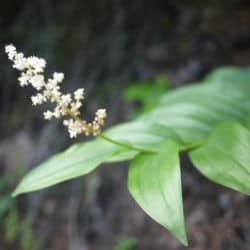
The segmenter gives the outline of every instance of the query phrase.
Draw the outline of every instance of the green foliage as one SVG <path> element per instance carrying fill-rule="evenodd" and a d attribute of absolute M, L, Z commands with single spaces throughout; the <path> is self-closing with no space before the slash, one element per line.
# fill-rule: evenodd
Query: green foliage
<path fill-rule="evenodd" d="M 185 245 L 187 245 L 187 241 L 184 224 L 184 220 L 182 203 L 181 180 L 179 161 L 178 143 L 168 140 L 160 144 L 158 153 L 152 155 L 144 153 L 140 153 L 132 162 L 129 171 L 128 183 L 129 191 L 137 202 L 144 210 L 144 211 L 156 221 L 165 227 Z"/>
<path fill-rule="evenodd" d="M 32 221 L 26 220 L 25 223 L 22 224 L 22 230 L 20 242 L 21 244 L 22 250 L 37 250 L 42 249 L 41 243 L 37 238 L 33 231 L 32 226 Z"/>
<path fill-rule="evenodd" d="M 11 185 L 11 181 L 12 179 L 10 174 L 8 173 L 3 173 L 0 179 L 0 219 L 2 227 L 1 229 L 4 230 L 4 240 L 8 243 L 9 243 L 13 242 L 16 238 L 18 234 L 18 228 L 19 224 L 18 213 L 17 209 L 16 200 L 11 199 L 9 195 L 9 193 Z"/>
<path fill-rule="evenodd" d="M 153 81 L 141 82 L 134 82 L 125 89 L 124 93 L 124 97 L 126 101 L 131 101 L 135 102 L 135 101 L 140 103 L 140 106 L 135 113 L 134 116 L 136 116 L 139 114 L 152 110 L 157 104 L 161 96 L 168 91 L 169 87 L 169 83 L 166 79 L 165 77 L 161 76 L 158 77 L 151 80 Z"/>
<path fill-rule="evenodd" d="M 39 241 L 37 237 L 32 228 L 32 221 L 22 220 L 20 214 L 18 210 L 18 205 L 16 200 L 12 199 L 9 195 L 10 190 L 14 187 L 12 185 L 13 179 L 13 174 L 7 173 L 3 173 L 0 179 L 0 214 L 1 232 L 3 235 L 2 239 L 6 244 L 10 246 L 15 245 L 16 242 L 20 242 L 21 250 L 37 250 L 42 249 Z M 14 174 L 18 175 L 18 172 L 22 172 L 20 167 Z"/>
<path fill-rule="evenodd" d="M 16 242 L 14 241 L 17 239 L 19 232 L 19 228 L 20 224 L 18 214 L 18 210 L 15 208 L 17 207 L 12 207 L 9 211 L 5 220 L 5 238 L 8 243 Z"/>
<path fill-rule="evenodd" d="M 138 117 L 135 121 L 116 126 L 110 129 L 93 141 L 72 146 L 68 150 L 53 157 L 29 173 L 22 181 L 15 191 L 14 195 L 29 192 L 50 186 L 88 173 L 103 163 L 132 160 L 129 172 L 129 188 L 134 198 L 145 211 L 158 222 L 170 230 L 182 243 L 186 243 L 183 217 L 178 153 L 182 151 L 190 151 L 191 159 L 198 170 L 209 179 L 217 183 L 250 195 L 249 155 L 249 125 L 250 103 L 249 99 L 250 87 L 250 69 L 224 68 L 213 72 L 206 77 L 204 81 L 175 90 L 163 95 L 156 106 L 150 111 Z"/>
<path fill-rule="evenodd" d="M 229 123 L 223 124 L 217 127 L 208 138 L 208 142 L 201 147 L 191 152 L 190 157 L 193 163 L 201 173 L 213 181 L 246 194 L 250 194 L 250 186 L 249 182 L 250 178 L 250 164 L 249 166 L 250 158 L 250 131 L 239 124 L 234 122 L 235 123 Z"/>
<path fill-rule="evenodd" d="M 115 247 L 114 246 L 113 250 L 136 250 L 137 248 L 137 240 L 134 238 L 127 238 L 129 239 L 124 239 L 119 241 Z"/>
<path fill-rule="evenodd" d="M 20 242 L 21 250 L 37 250 L 42 249 L 41 244 L 33 230 L 32 226 L 33 222 L 25 220 L 23 222 L 20 218 L 17 206 L 13 206 L 8 212 L 4 221 L 4 233 L 5 241 L 10 245 L 11 245 L 18 241 Z"/>
<path fill-rule="evenodd" d="M 10 183 L 11 179 L 11 175 L 9 174 L 4 174 L 0 179 L 0 219 L 2 219 L 6 213 L 10 209 L 14 206 L 15 206 L 15 202 L 6 192 L 9 188 Z"/>

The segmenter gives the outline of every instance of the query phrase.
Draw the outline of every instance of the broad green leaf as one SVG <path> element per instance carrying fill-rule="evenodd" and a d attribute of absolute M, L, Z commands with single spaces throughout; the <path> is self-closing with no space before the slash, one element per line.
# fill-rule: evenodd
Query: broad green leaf
<path fill-rule="evenodd" d="M 159 125 L 153 125 L 148 123 L 144 125 L 133 122 L 114 127 L 114 128 L 106 132 L 106 136 L 112 136 L 113 139 L 120 142 L 125 146 L 121 146 L 102 140 L 104 139 L 97 139 L 87 143 L 82 143 L 71 147 L 66 151 L 56 155 L 28 173 L 15 190 L 13 195 L 30 192 L 51 186 L 73 178 L 87 174 L 92 171 L 102 163 L 108 163 L 127 160 L 134 158 L 138 151 L 132 149 L 133 146 L 137 147 L 143 150 L 154 150 L 156 146 L 166 138 L 176 138 L 174 134 L 172 135 L 169 131 L 164 129 Z"/>
<path fill-rule="evenodd" d="M 67 150 L 54 156 L 40 165 L 40 166 L 34 169 L 28 173 L 21 182 L 16 189 L 13 195 L 17 195 L 23 193 L 25 193 L 37 190 L 80 176 L 87 174 L 95 169 L 99 165 L 107 161 L 112 160 L 112 157 L 118 159 L 117 155 L 121 154 L 122 158 L 118 160 L 123 160 L 125 152 L 127 157 L 134 156 L 136 152 L 132 152 L 132 151 L 102 140 L 98 139 L 91 142 L 75 145 L 71 147 Z"/>
<path fill-rule="evenodd" d="M 244 83 L 249 82 L 250 76 L 250 72 L 249 68 L 231 67 L 222 67 L 222 68 L 212 71 L 208 74 L 204 80 L 204 81 L 208 82 L 219 83 L 223 82 L 226 83 L 232 83 L 236 85 L 242 83 Z"/>
<path fill-rule="evenodd" d="M 196 84 L 181 88 L 171 92 L 163 96 L 158 106 L 151 112 L 144 115 L 139 119 L 144 122 L 149 120 L 156 121 L 167 128 L 171 129 L 182 139 L 183 143 L 191 143 L 206 138 L 213 128 L 222 122 L 229 121 L 241 121 L 250 110 L 250 104 L 248 92 L 250 94 L 250 77 L 244 77 L 245 81 L 240 81 L 239 84 L 234 82 L 225 82 L 222 80 L 214 83 L 208 82 L 201 84 Z M 249 72 L 246 76 L 250 76 Z"/>
<path fill-rule="evenodd" d="M 195 167 L 203 174 L 212 181 L 241 192 L 250 195 L 250 131 L 238 123 L 228 123 L 218 126 L 213 132 L 209 138 L 207 143 L 203 146 L 195 150 L 190 152 L 190 157 Z"/>
<path fill-rule="evenodd" d="M 184 222 L 181 186 L 181 179 L 179 161 L 178 145 L 175 142 L 168 140 L 161 144 L 158 154 L 148 154 L 142 153 L 133 160 L 129 169 L 128 182 L 129 190 L 133 197 L 146 213 L 156 221 L 165 227 L 180 241 L 185 245 L 187 245 L 187 241 Z"/>

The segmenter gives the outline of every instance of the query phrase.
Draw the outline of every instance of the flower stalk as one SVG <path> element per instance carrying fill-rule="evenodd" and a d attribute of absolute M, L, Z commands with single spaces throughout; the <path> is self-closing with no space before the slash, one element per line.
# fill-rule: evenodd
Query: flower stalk
<path fill-rule="evenodd" d="M 53 110 L 48 110 L 43 113 L 45 119 L 50 120 L 53 118 L 64 118 L 63 123 L 68 129 L 69 134 L 71 138 L 77 137 L 78 135 L 83 134 L 87 136 L 91 135 L 96 136 L 101 133 L 101 130 L 104 125 L 104 121 L 106 117 L 106 109 L 98 109 L 95 114 L 94 120 L 90 122 L 80 118 L 81 113 L 80 112 L 84 98 L 84 89 L 82 88 L 77 89 L 73 94 L 64 94 L 61 92 L 61 88 L 59 84 L 63 82 L 64 78 L 64 74 L 55 72 L 53 73 L 53 77 L 46 80 L 45 78 L 44 71 L 46 66 L 46 62 L 44 59 L 33 56 L 29 57 L 25 57 L 23 53 L 17 52 L 15 46 L 11 44 L 6 46 L 5 49 L 9 59 L 13 62 L 13 67 L 22 73 L 18 79 L 20 87 L 24 87 L 30 85 L 38 92 L 30 98 L 34 106 L 40 105 L 46 102 L 52 102 L 55 106 Z"/>

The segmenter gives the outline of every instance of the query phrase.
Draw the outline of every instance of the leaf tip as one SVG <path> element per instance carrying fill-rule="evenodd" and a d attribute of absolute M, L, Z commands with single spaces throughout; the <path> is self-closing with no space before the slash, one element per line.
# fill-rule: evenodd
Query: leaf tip
<path fill-rule="evenodd" d="M 22 192 L 22 190 L 21 192 L 19 186 L 20 186 L 19 184 L 13 192 L 12 191 L 11 197 L 14 198 L 21 194 Z"/>
<path fill-rule="evenodd" d="M 17 197 L 19 193 L 15 190 L 13 190 L 15 191 L 11 193 L 11 197 L 13 198 Z"/>
<path fill-rule="evenodd" d="M 179 239 L 182 244 L 186 247 L 188 247 L 189 244 L 188 241 L 186 234 L 184 237 L 185 238 Z"/>
<path fill-rule="evenodd" d="M 189 245 L 186 232 L 185 227 L 184 227 L 182 231 L 182 232 L 177 233 L 176 231 L 170 230 L 168 229 L 178 241 L 186 247 Z"/>

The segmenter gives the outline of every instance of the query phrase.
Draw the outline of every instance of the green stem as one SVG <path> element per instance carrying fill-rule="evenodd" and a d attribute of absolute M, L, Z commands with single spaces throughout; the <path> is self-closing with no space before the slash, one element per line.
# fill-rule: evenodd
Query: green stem
<path fill-rule="evenodd" d="M 111 138 L 106 136 L 103 134 L 99 134 L 98 137 L 103 139 L 104 140 L 116 145 L 127 148 L 128 149 L 146 153 L 154 154 L 158 152 L 156 151 L 150 150 L 143 148 L 138 147 L 127 144 L 116 140 L 111 139 Z M 206 142 L 205 140 L 201 140 L 193 143 L 187 144 L 180 146 L 179 151 L 182 152 L 187 151 L 200 146 L 204 144 Z M 73 118 L 81 123 L 84 127 L 88 125 L 83 122 L 79 117 L 72 112 L 71 111 L 71 110 L 66 108 L 67 113 Z M 89 126 L 88 128 L 90 128 Z"/>
<path fill-rule="evenodd" d="M 201 146 L 207 142 L 205 140 L 201 140 L 193 143 L 187 144 L 183 144 L 185 145 L 180 146 L 180 152 L 182 152 L 190 150 L 198 147 Z"/>
<path fill-rule="evenodd" d="M 157 151 L 149 150 L 147 149 L 134 146 L 118 141 L 115 140 L 108 137 L 103 134 L 98 135 L 98 137 L 102 139 L 116 145 L 127 148 L 131 150 L 133 150 L 141 152 L 153 154 L 157 153 Z M 206 142 L 205 140 L 201 140 L 193 143 L 187 144 L 180 146 L 180 152 L 188 151 L 189 150 L 193 149 L 202 145 Z"/>
<path fill-rule="evenodd" d="M 98 137 L 103 139 L 104 140 L 119 146 L 129 148 L 127 149 L 134 150 L 146 153 L 157 153 L 157 151 L 149 150 L 143 148 L 137 147 L 124 143 L 123 143 L 119 141 L 114 140 L 108 137 L 103 134 L 99 134 L 101 135 L 98 135 Z"/>

